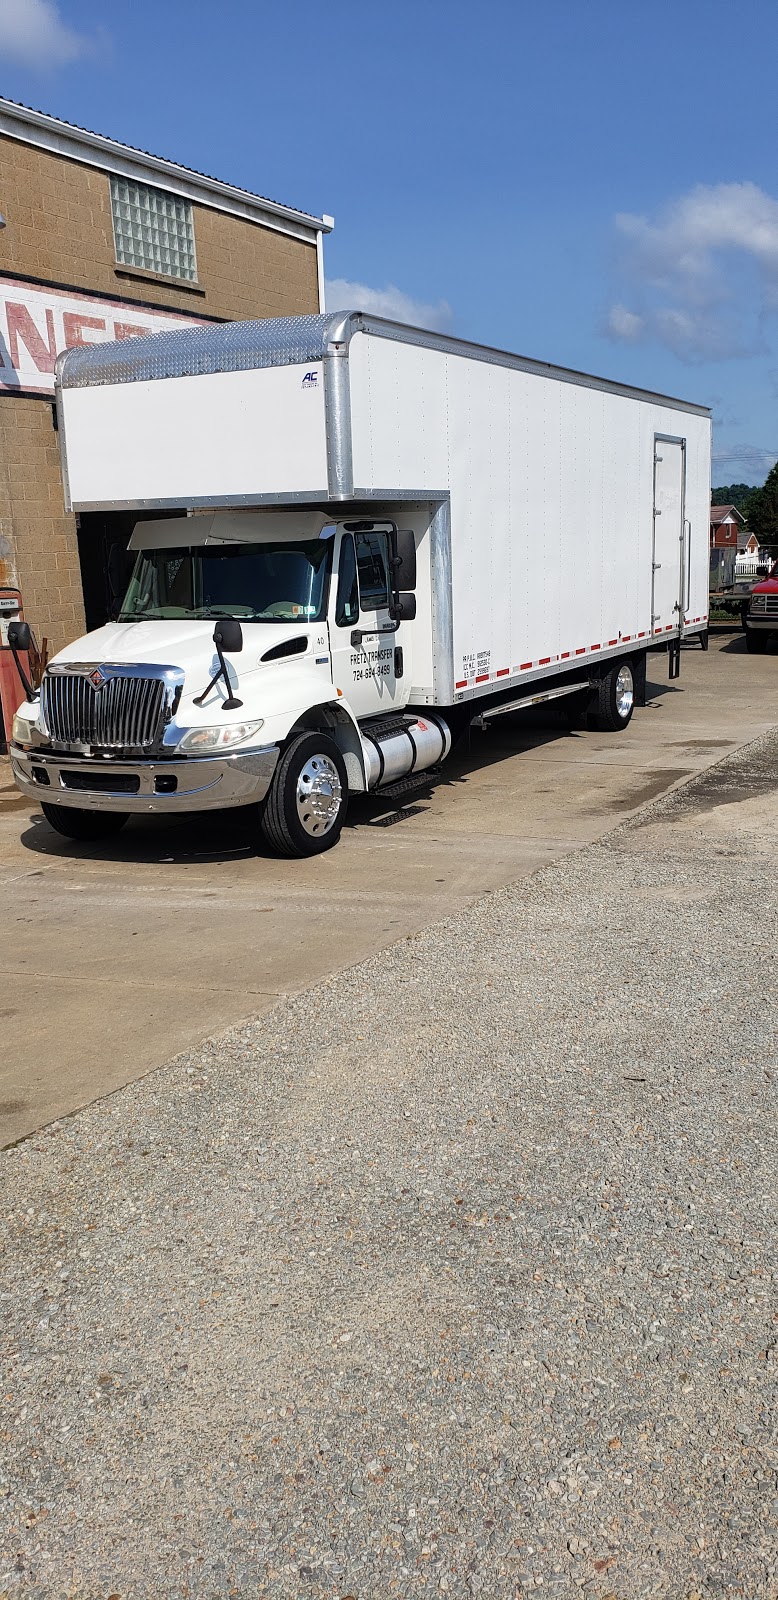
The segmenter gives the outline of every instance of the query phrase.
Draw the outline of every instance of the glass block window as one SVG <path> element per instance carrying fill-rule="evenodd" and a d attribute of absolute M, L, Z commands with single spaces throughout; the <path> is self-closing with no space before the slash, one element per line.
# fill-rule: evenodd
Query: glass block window
<path fill-rule="evenodd" d="M 119 177 L 111 177 L 111 199 L 117 261 L 130 266 L 184 279 L 196 281 L 196 263 L 192 208 L 190 202 L 149 186 Z"/>

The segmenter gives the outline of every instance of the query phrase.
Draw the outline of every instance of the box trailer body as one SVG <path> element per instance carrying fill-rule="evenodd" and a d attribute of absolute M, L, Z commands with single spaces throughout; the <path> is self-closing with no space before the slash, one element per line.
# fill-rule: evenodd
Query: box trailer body
<path fill-rule="evenodd" d="M 246 657 L 268 668 L 259 634 L 282 623 L 298 630 L 295 661 L 277 655 L 273 683 L 266 669 L 254 685 L 265 709 L 279 697 L 284 706 L 270 720 L 277 765 L 289 740 L 312 730 L 321 706 L 328 738 L 337 733 L 350 789 L 369 789 L 394 737 L 390 719 L 438 712 L 437 760 L 448 752 L 448 726 L 548 693 L 578 690 L 602 701 L 602 683 L 626 662 L 635 687 L 648 649 L 667 648 L 676 666 L 682 636 L 707 630 L 710 416 L 704 408 L 354 312 L 191 329 L 67 352 L 58 370 L 57 401 L 66 491 L 75 512 L 138 512 L 132 543 L 139 552 L 183 549 L 209 551 L 259 547 L 292 550 L 327 540 L 327 593 L 285 615 L 239 607 L 246 647 L 230 667 L 246 708 Z M 154 665 L 185 673 L 180 701 L 193 702 L 216 660 L 207 616 L 153 615 L 141 606 L 142 617 L 121 621 L 60 653 L 50 672 Z M 351 610 L 337 615 L 336 597 L 355 554 L 358 573 Z M 75 753 L 83 761 L 120 759 L 92 743 L 89 717 Z M 78 792 L 95 811 L 117 809 L 116 797 L 99 799 L 86 786 L 56 799 L 74 808 Z M 43 724 L 38 756 L 16 752 L 17 779 L 31 790 L 30 762 L 45 756 Z M 406 751 L 387 766 L 401 780 L 404 759 L 417 775 L 421 758 Z M 134 808 L 174 809 L 143 789 Z M 230 699 L 227 670 L 213 693 Z"/>

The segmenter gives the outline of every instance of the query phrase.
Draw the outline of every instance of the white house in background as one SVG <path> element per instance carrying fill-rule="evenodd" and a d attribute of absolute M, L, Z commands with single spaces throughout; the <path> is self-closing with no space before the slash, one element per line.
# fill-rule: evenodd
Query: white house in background
<path fill-rule="evenodd" d="M 737 545 L 738 555 L 745 554 L 755 557 L 759 555 L 759 542 L 757 536 L 746 526 L 738 528 Z"/>

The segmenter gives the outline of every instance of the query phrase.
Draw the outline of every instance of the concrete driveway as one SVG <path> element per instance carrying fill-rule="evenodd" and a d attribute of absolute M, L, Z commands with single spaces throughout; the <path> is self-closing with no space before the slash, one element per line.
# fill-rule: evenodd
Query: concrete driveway
<path fill-rule="evenodd" d="M 650 657 L 649 703 L 621 736 L 543 725 L 535 717 L 505 718 L 488 734 L 473 734 L 470 751 L 452 761 L 431 795 L 416 799 L 399 815 L 372 801 L 355 802 L 339 848 L 309 862 L 279 861 L 256 851 L 247 814 L 229 811 L 197 823 L 133 820 L 116 842 L 82 847 L 59 838 L 11 784 L 7 763 L 0 762 L 0 878 L 4 916 L 0 949 L 0 1022 L 4 1047 L 0 1069 L 0 1143 L 7 1144 L 142 1075 L 201 1039 L 272 1007 L 280 995 L 293 993 L 464 906 L 479 896 L 599 837 L 626 816 L 767 729 L 776 721 L 777 655 L 747 656 L 742 634 L 723 628 L 706 654 L 692 646 L 684 651 L 681 682 L 668 684 L 666 657 Z M 311 1014 L 310 1049 L 316 1051 L 316 1016 Z"/>

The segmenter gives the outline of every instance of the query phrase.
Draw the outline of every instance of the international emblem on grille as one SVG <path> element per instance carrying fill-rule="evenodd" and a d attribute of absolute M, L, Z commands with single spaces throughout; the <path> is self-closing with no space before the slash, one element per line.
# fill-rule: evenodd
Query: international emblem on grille
<path fill-rule="evenodd" d="M 89 681 L 95 689 L 101 689 L 107 680 L 103 674 L 100 668 L 96 666 L 89 674 Z"/>

